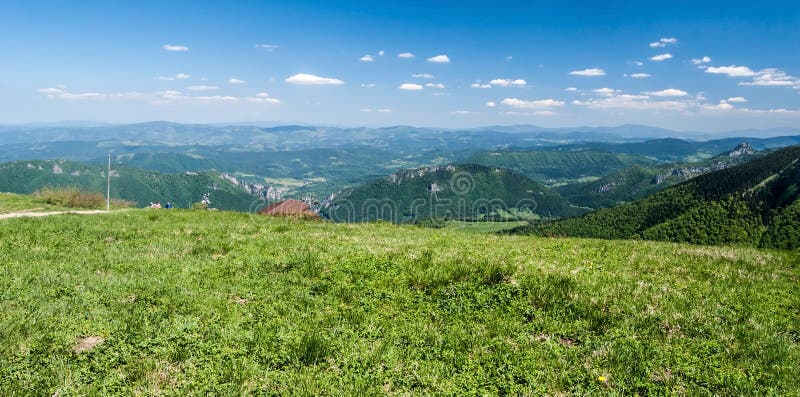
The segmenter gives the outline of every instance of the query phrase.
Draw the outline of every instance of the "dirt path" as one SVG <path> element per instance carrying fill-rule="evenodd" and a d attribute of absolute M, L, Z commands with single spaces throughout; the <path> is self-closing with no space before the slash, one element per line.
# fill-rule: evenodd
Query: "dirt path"
<path fill-rule="evenodd" d="M 103 210 L 73 210 L 71 211 L 61 211 L 39 212 L 24 211 L 2 214 L 0 214 L 0 220 L 4 219 L 24 217 L 41 217 L 53 215 L 66 214 L 96 214 L 107 213 Z"/>

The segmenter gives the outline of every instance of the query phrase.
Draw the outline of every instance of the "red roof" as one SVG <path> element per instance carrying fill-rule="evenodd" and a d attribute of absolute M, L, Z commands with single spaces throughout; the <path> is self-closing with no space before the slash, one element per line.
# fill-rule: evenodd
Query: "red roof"
<path fill-rule="evenodd" d="M 292 199 L 285 200 L 273 203 L 259 211 L 260 214 L 269 215 L 273 215 L 294 216 L 303 215 L 318 216 L 315 212 L 311 210 L 310 206 L 303 201 Z"/>

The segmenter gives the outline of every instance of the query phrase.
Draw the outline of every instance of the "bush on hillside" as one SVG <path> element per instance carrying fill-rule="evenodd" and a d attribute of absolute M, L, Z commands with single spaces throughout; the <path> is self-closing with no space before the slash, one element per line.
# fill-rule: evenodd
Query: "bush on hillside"
<path fill-rule="evenodd" d="M 33 195 L 40 198 L 47 203 L 53 205 L 70 208 L 88 208 L 90 209 L 102 207 L 105 203 L 105 198 L 102 193 L 81 191 L 77 188 L 72 187 L 62 188 L 52 188 L 48 187 L 40 190 Z"/>
<path fill-rule="evenodd" d="M 114 199 L 112 198 L 110 203 L 112 208 L 133 208 L 137 206 L 137 204 L 135 201 L 120 199 Z"/>

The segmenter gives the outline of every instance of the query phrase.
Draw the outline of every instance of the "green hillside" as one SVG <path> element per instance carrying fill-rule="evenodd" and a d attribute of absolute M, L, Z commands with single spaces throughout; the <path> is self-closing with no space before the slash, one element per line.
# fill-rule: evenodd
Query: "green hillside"
<path fill-rule="evenodd" d="M 797 202 L 800 197 L 800 145 L 779 150 L 737 166 L 702 175 L 638 201 L 593 212 L 582 217 L 551 222 L 536 223 L 516 230 L 521 233 L 608 238 L 639 238 L 709 244 L 737 244 L 789 248 L 800 248 L 800 239 L 796 238 L 800 220 L 797 215 Z"/>
<path fill-rule="evenodd" d="M 518 171 L 535 180 L 546 183 L 550 183 L 565 180 L 573 180 L 588 177 L 600 177 L 614 171 L 622 169 L 632 165 L 651 165 L 657 162 L 643 157 L 626 154 L 618 154 L 596 150 L 554 151 L 534 150 L 532 151 L 493 151 L 477 153 L 467 158 L 466 162 L 480 164 L 488 166 L 498 166 L 512 169 Z"/>
<path fill-rule="evenodd" d="M 0 395 L 653 395 L 798 395 L 800 286 L 797 253 L 635 241 L 610 241 L 483 235 L 388 224 L 339 224 L 263 218 L 221 211 L 131 211 L 94 216 L 64 216 L 0 221 Z"/>
<path fill-rule="evenodd" d="M 208 193 L 213 207 L 221 209 L 244 211 L 249 210 L 256 197 L 212 172 L 166 174 L 141 170 L 125 166 L 112 168 L 111 187 L 111 197 L 134 201 L 139 206 L 145 206 L 154 201 L 171 202 L 178 207 L 186 208 L 201 200 L 203 194 Z M 20 161 L 0 164 L 0 191 L 14 193 L 29 194 L 46 187 L 75 187 L 82 190 L 105 193 L 107 181 L 105 167 L 94 166 L 77 162 L 55 160 L 51 161 Z"/>
<path fill-rule="evenodd" d="M 559 186 L 557 191 L 574 204 L 592 208 L 610 207 L 625 202 L 633 201 L 644 197 L 702 174 L 720 170 L 757 158 L 761 153 L 754 151 L 749 144 L 739 144 L 736 148 L 707 160 L 653 165 L 636 165 L 608 174 L 597 180 Z"/>
<path fill-rule="evenodd" d="M 359 221 L 385 220 L 396 222 L 412 222 L 428 219 L 479 220 L 533 218 L 552 218 L 576 215 L 582 213 L 582 209 L 574 207 L 552 190 L 517 172 L 503 168 L 469 164 L 437 166 L 401 171 L 384 178 L 335 194 L 333 199 L 324 205 L 324 213 L 332 219 L 339 221 Z"/>

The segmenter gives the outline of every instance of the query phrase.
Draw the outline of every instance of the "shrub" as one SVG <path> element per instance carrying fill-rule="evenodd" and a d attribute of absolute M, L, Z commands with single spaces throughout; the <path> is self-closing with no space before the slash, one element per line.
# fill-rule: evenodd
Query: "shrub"
<path fill-rule="evenodd" d="M 105 198 L 103 193 L 82 191 L 75 187 L 59 188 L 48 188 L 42 189 L 34 194 L 37 197 L 41 198 L 48 204 L 71 208 L 101 208 L 105 203 Z"/>
<path fill-rule="evenodd" d="M 133 208 L 137 206 L 137 202 L 128 200 L 120 199 L 111 199 L 111 206 L 115 208 Z"/>

